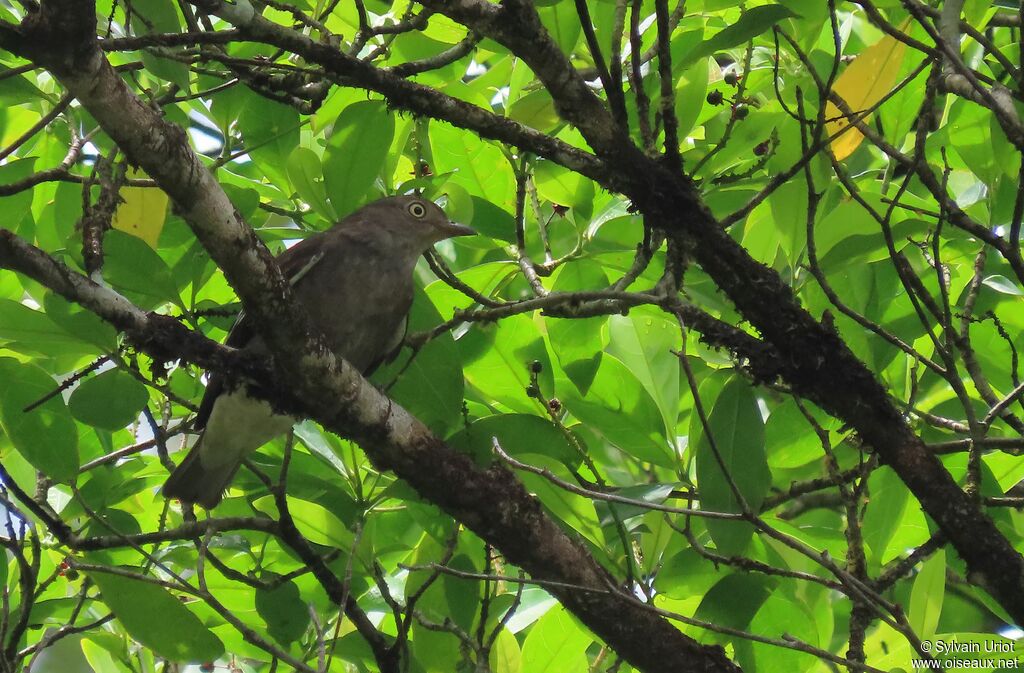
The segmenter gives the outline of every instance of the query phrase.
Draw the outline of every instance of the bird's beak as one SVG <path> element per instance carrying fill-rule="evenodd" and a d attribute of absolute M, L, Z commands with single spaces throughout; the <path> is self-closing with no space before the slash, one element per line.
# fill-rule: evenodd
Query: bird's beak
<path fill-rule="evenodd" d="M 447 238 L 463 236 L 469 236 L 477 234 L 476 230 L 468 226 L 454 222 L 448 222 L 444 229 Z"/>

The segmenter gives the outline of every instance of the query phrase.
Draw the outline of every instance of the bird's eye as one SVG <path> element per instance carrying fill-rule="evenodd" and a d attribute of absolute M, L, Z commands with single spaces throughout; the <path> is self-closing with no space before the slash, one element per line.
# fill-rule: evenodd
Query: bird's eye
<path fill-rule="evenodd" d="M 426 208 L 422 203 L 418 202 L 412 202 L 408 207 L 408 212 L 414 217 L 418 219 L 422 219 L 426 214 Z"/>

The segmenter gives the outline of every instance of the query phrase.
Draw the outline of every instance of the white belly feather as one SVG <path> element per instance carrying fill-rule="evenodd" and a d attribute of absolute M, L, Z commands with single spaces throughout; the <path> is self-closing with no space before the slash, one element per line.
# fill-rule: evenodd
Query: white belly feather
<path fill-rule="evenodd" d="M 271 405 L 265 401 L 244 395 L 244 387 L 234 391 L 220 395 L 215 402 L 205 429 L 200 456 L 203 466 L 211 470 L 230 464 L 235 464 L 252 452 L 275 437 L 284 433 L 297 421 L 292 417 L 273 413 Z"/>

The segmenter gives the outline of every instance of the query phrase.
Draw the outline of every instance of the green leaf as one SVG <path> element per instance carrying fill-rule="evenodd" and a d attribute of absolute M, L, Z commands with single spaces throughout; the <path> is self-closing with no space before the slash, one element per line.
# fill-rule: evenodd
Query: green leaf
<path fill-rule="evenodd" d="M 332 221 L 338 219 L 337 214 L 328 202 L 323 172 L 320 157 L 309 148 L 299 146 L 292 151 L 287 161 L 287 173 L 292 186 L 302 200 L 325 218 Z"/>
<path fill-rule="evenodd" d="M 46 312 L 46 316 L 67 333 L 82 341 L 90 343 L 105 352 L 113 351 L 117 345 L 117 331 L 113 326 L 105 322 L 93 313 L 67 301 L 55 293 L 49 293 L 44 297 L 43 304 Z M 0 325 L 4 324 L 4 320 L 0 317 Z"/>
<path fill-rule="evenodd" d="M 85 424 L 112 431 L 123 428 L 135 421 L 149 400 L 148 391 L 144 385 L 129 374 L 119 369 L 112 369 L 86 380 L 77 387 L 69 400 L 68 407 L 74 417 Z"/>
<path fill-rule="evenodd" d="M 31 364 L 24 364 L 10 358 L 1 358 L 0 363 L 0 381 L 5 382 L 0 388 L 0 425 L 20 454 L 34 467 L 56 481 L 64 483 L 73 481 L 79 469 L 77 429 L 59 393 L 29 412 L 24 411 L 26 407 L 54 392 L 58 385 L 45 371 Z"/>
<path fill-rule="evenodd" d="M 311 542 L 321 545 L 335 547 L 345 550 L 350 549 L 354 542 L 354 535 L 336 515 L 324 507 L 315 503 L 288 496 L 287 501 L 289 512 L 299 532 Z M 254 508 L 274 518 L 278 518 L 279 514 L 275 502 L 274 496 L 268 494 L 252 503 Z"/>
<path fill-rule="evenodd" d="M 87 634 L 80 642 L 80 646 L 84 656 L 92 671 L 101 671 L 113 673 L 130 673 L 131 669 L 122 662 L 115 658 L 112 652 L 121 649 L 111 645 L 109 641 L 114 634 L 103 632 Z M 124 638 L 118 638 L 117 645 L 122 645 Z"/>
<path fill-rule="evenodd" d="M 510 105 L 508 113 L 509 118 L 543 132 L 551 132 L 563 123 L 556 111 L 551 96 L 546 89 L 538 89 L 520 97 Z"/>
<path fill-rule="evenodd" d="M 186 64 L 175 60 L 158 56 L 147 51 L 142 53 L 142 60 L 148 72 L 160 79 L 175 83 L 184 91 L 189 91 L 190 71 Z"/>
<path fill-rule="evenodd" d="M 682 58 L 677 67 L 687 67 L 698 59 L 741 45 L 768 30 L 777 23 L 785 19 L 797 16 L 793 11 L 779 4 L 771 4 L 751 8 L 742 12 L 738 20 L 699 45 Z"/>
<path fill-rule="evenodd" d="M 503 450 L 510 455 L 541 454 L 571 466 L 579 464 L 580 456 L 563 433 L 547 419 L 531 414 L 508 413 L 490 416 L 475 421 L 466 428 L 451 436 L 448 441 L 452 446 L 471 453 L 482 464 L 490 463 L 493 457 L 492 438 L 497 438 Z"/>
<path fill-rule="evenodd" d="M 915 634 L 924 640 L 930 640 L 935 635 L 941 613 L 945 591 L 947 566 L 944 550 L 939 550 L 923 563 L 914 581 L 908 609 L 908 621 Z"/>
<path fill-rule="evenodd" d="M 709 83 L 709 65 L 704 62 L 697 62 L 682 72 L 676 84 L 675 109 L 678 122 L 678 134 L 681 139 L 685 138 L 694 127 L 705 105 L 705 97 Z M 694 31 L 699 38 L 703 31 Z"/>
<path fill-rule="evenodd" d="M 493 673 L 520 673 L 522 669 L 522 654 L 517 639 L 506 628 L 502 628 L 494 642 L 494 646 L 490 650 L 488 662 Z"/>
<path fill-rule="evenodd" d="M 485 141 L 461 130 L 442 124 L 431 124 L 430 129 L 430 139 L 433 162 L 432 168 L 435 174 L 455 173 L 448 179 L 461 185 L 473 196 L 485 199 L 507 212 L 514 212 L 513 202 L 515 182 L 504 155 L 494 143 Z"/>
<path fill-rule="evenodd" d="M 23 352 L 36 353 L 75 349 L 82 344 L 79 340 L 59 329 L 47 314 L 33 309 L 19 302 L 7 299 L 0 299 L 0 343 L 6 343 L 10 347 Z M 91 349 L 83 349 L 87 352 Z"/>
<path fill-rule="evenodd" d="M 548 611 L 531 629 L 523 645 L 522 652 L 522 670 L 532 673 L 584 673 L 589 670 L 586 650 L 592 640 L 588 634 L 580 628 L 563 607 L 559 606 Z"/>
<path fill-rule="evenodd" d="M 473 212 L 473 219 L 469 224 L 482 235 L 510 243 L 515 239 L 515 222 L 513 216 L 508 212 L 489 201 L 477 196 L 472 196 Z"/>
<path fill-rule="evenodd" d="M 573 415 L 627 453 L 637 458 L 665 467 L 674 467 L 677 459 L 665 435 L 663 419 L 656 403 L 630 369 L 613 356 L 604 356 L 597 374 L 587 394 L 583 397 L 572 390 L 566 392 L 563 401 Z"/>
<path fill-rule="evenodd" d="M 237 125 L 241 132 L 250 156 L 262 173 L 274 184 L 282 188 L 287 184 L 287 161 L 294 148 L 299 145 L 301 120 L 298 111 L 287 105 L 269 100 L 247 91 L 244 100 L 244 106 L 237 120 Z"/>
<path fill-rule="evenodd" d="M 378 101 L 362 101 L 350 105 L 344 109 L 336 121 L 332 135 L 328 139 L 323 164 L 326 193 L 337 215 L 343 217 L 370 200 L 371 189 L 385 163 L 394 136 L 395 124 L 393 115 L 387 111 L 385 103 Z"/>
<path fill-rule="evenodd" d="M 731 628 L 745 630 L 763 603 L 771 594 L 774 584 L 772 580 L 763 576 L 743 573 L 733 573 L 724 577 L 705 593 L 696 612 L 696 618 Z"/>
<path fill-rule="evenodd" d="M 759 608 L 749 627 L 750 632 L 760 634 L 786 635 L 812 646 L 818 646 L 817 628 L 806 606 L 789 598 L 782 592 L 777 591 L 772 593 Z M 743 641 L 737 643 L 738 662 L 744 669 L 764 673 L 799 673 L 812 670 L 820 661 L 811 654 L 767 644 Z"/>
<path fill-rule="evenodd" d="M 310 611 L 302 599 L 298 587 L 294 581 L 288 580 L 271 589 L 257 589 L 255 593 L 255 602 L 256 608 L 268 629 L 268 633 L 279 643 L 286 646 L 299 640 L 305 632 L 310 622 Z M 275 579 L 271 576 L 263 579 Z"/>
<path fill-rule="evenodd" d="M 525 391 L 530 382 L 529 366 L 534 360 L 541 363 L 540 383 L 543 391 L 550 392 L 552 387 L 551 368 L 546 348 L 531 317 L 526 315 L 517 315 L 503 319 L 499 328 L 472 329 L 458 341 L 463 358 L 466 381 L 486 399 L 505 405 L 510 410 L 527 413 L 535 413 L 539 408 L 539 403 L 527 396 Z"/>
<path fill-rule="evenodd" d="M 389 395 L 440 436 L 446 435 L 460 423 L 464 390 L 464 380 L 460 358 L 452 335 L 448 331 L 432 340 L 415 354 L 406 348 L 394 362 L 374 374 L 373 379 L 389 388 Z M 444 321 L 424 291 L 417 286 L 409 319 L 409 333 L 429 330 Z"/>
<path fill-rule="evenodd" d="M 897 475 L 891 470 L 874 470 L 869 478 L 868 491 L 872 496 L 867 506 L 862 525 L 862 535 L 867 546 L 873 553 L 874 558 L 879 562 L 885 562 L 888 558 L 889 543 L 901 522 L 909 499 L 909 492 Z"/>
<path fill-rule="evenodd" d="M 750 508 L 757 512 L 771 484 L 771 474 L 768 467 L 765 451 L 764 426 L 754 391 L 747 382 L 735 376 L 724 387 L 710 409 L 708 425 L 719 455 L 716 456 L 708 437 L 693 413 L 696 433 L 691 433 L 691 443 L 696 435 L 696 471 L 702 509 L 713 511 L 739 513 L 741 509 L 728 478 L 730 478 Z M 724 554 L 733 555 L 742 553 L 753 533 L 753 527 L 745 522 L 708 519 L 706 525 L 719 550 Z"/>
<path fill-rule="evenodd" d="M 36 189 L 27 189 L 12 195 L 3 197 L 4 228 L 12 231 L 16 230 L 23 217 L 31 210 Z M 0 186 L 15 183 L 27 177 L 33 173 L 36 160 L 35 156 L 21 159 L 13 159 L 0 166 Z"/>
<path fill-rule="evenodd" d="M 145 582 L 100 571 L 91 571 L 89 576 L 100 590 L 103 600 L 134 640 L 151 649 L 161 657 L 177 662 L 206 662 L 215 660 L 224 653 L 224 644 L 197 617 L 174 596 L 163 587 Z"/>
<path fill-rule="evenodd" d="M 133 11 L 138 12 L 146 21 L 144 32 L 148 34 L 172 34 L 182 32 L 181 21 L 174 4 L 159 0 L 140 0 L 133 3 Z M 147 70 L 158 78 L 179 84 L 183 91 L 188 91 L 190 74 L 189 67 L 186 63 L 172 59 L 164 58 L 147 50 L 142 52 L 142 58 Z M 183 53 L 180 49 L 164 47 L 165 50 Z M 138 22 L 135 27 L 141 27 Z"/>
<path fill-rule="evenodd" d="M 1002 275 L 992 275 L 987 277 L 982 281 L 984 285 L 1000 293 L 1016 296 L 1024 296 L 1024 290 L 1017 284 Z"/>
<path fill-rule="evenodd" d="M 121 231 L 111 230 L 104 237 L 105 262 L 103 269 L 103 277 L 112 285 L 143 306 L 151 308 L 166 302 L 180 304 L 177 286 L 169 268 L 162 258 L 145 242 L 139 238 Z"/>
<path fill-rule="evenodd" d="M 551 349 L 565 373 L 582 394 L 586 394 L 599 368 L 605 343 L 601 330 L 608 320 L 605 316 L 586 318 L 564 319 L 545 316 L 545 324 L 551 344 Z M 608 279 L 601 265 L 590 259 L 584 258 L 559 267 L 551 289 L 561 292 L 600 288 L 608 286 Z"/>
<path fill-rule="evenodd" d="M 576 214 L 582 213 L 587 219 L 592 212 L 594 195 L 594 184 L 590 179 L 570 171 L 550 161 L 541 161 L 536 164 L 534 175 L 537 191 L 540 197 L 553 203 L 571 207 Z"/>
<path fill-rule="evenodd" d="M 820 440 L 793 400 L 787 400 L 782 404 L 774 408 L 765 425 L 765 437 L 769 464 L 774 468 L 795 468 L 806 464 L 813 460 L 822 458 L 824 454 Z"/>
<path fill-rule="evenodd" d="M 680 348 L 679 326 L 665 318 L 665 313 L 659 309 L 641 306 L 631 310 L 628 316 L 614 315 L 609 320 L 609 339 L 608 352 L 620 360 L 638 379 L 657 404 L 663 419 L 667 436 L 673 436 L 677 422 L 679 403 L 679 383 L 680 365 L 677 358 L 670 350 Z"/>
<path fill-rule="evenodd" d="M 548 6 L 538 7 L 537 11 L 542 23 L 564 54 L 568 56 L 572 53 L 581 33 L 582 29 L 579 18 L 573 3 L 561 1 Z"/>

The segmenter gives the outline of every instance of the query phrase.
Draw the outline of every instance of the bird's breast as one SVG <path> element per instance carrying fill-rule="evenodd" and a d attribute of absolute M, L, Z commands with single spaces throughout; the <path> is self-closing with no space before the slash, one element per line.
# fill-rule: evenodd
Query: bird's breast
<path fill-rule="evenodd" d="M 336 355 L 345 359 L 362 372 L 395 349 L 396 333 L 404 330 L 405 320 L 412 302 L 413 286 L 411 271 L 395 270 L 383 265 L 370 266 L 357 264 L 351 268 L 304 283 L 298 288 L 300 296 L 316 325 L 322 330 L 329 346 Z"/>

